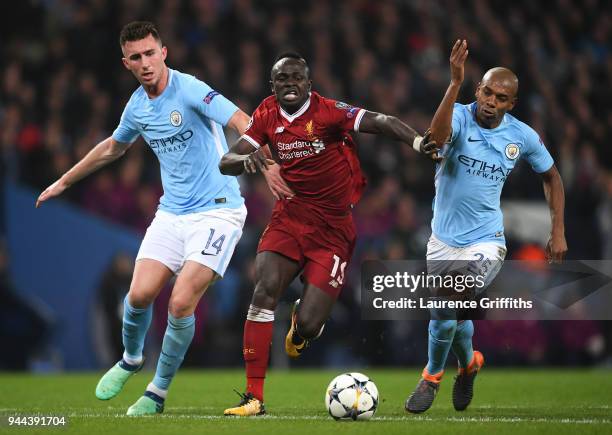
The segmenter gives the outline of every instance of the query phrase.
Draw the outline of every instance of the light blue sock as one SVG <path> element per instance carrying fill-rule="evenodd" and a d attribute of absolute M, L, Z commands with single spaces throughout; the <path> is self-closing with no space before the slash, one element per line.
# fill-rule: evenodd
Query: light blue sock
<path fill-rule="evenodd" d="M 448 354 L 450 350 L 457 325 L 457 320 L 435 320 L 431 319 L 429 323 L 428 359 L 427 372 L 432 375 L 436 374 L 443 370 L 445 366 Z"/>
<path fill-rule="evenodd" d="M 187 317 L 177 318 L 168 313 L 168 325 L 165 333 L 154 379 L 152 382 L 156 387 L 162 390 L 168 390 L 170 384 L 173 378 L 181 364 L 193 338 L 195 330 L 195 317 L 193 314 Z"/>
<path fill-rule="evenodd" d="M 461 368 L 466 368 L 472 360 L 473 356 L 472 338 L 474 331 L 474 326 L 472 320 L 467 320 L 458 323 L 452 345 L 452 350 L 457 358 Z"/>
<path fill-rule="evenodd" d="M 125 349 L 124 358 L 127 357 L 129 363 L 133 365 L 133 361 L 141 360 L 144 343 L 146 334 L 151 323 L 153 310 L 152 304 L 146 308 L 135 308 L 130 305 L 126 296 L 124 302 L 124 311 L 122 332 L 123 344 Z"/>

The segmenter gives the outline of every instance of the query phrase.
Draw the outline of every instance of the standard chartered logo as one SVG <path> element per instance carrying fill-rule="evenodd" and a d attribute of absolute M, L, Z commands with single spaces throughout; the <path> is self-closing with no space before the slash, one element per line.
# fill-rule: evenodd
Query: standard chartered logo
<path fill-rule="evenodd" d="M 277 143 L 278 155 L 281 160 L 290 160 L 296 158 L 308 157 L 314 155 L 313 148 L 313 143 L 308 141 L 295 141 L 291 143 L 285 143 L 279 142 Z"/>

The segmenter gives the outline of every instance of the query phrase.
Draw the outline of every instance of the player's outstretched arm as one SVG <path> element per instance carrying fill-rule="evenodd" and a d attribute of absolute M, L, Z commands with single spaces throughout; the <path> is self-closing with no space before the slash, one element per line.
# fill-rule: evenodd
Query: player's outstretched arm
<path fill-rule="evenodd" d="M 41 193 L 36 202 L 37 208 L 44 202 L 63 193 L 66 189 L 75 183 L 98 169 L 122 156 L 131 145 L 115 141 L 111 136 L 99 143 L 80 161 L 76 164 L 56 181 Z"/>
<path fill-rule="evenodd" d="M 464 64 L 468 54 L 467 44 L 466 40 L 457 40 L 453 46 L 450 58 L 451 81 L 443 98 L 438 108 L 435 113 L 430 126 L 431 140 L 439 144 L 445 143 L 451 136 L 453 108 L 459 93 L 464 77 Z"/>
<path fill-rule="evenodd" d="M 429 156 L 435 161 L 441 160 L 438 156 L 439 149 L 435 142 L 431 141 L 429 133 L 423 138 L 412 128 L 397 118 L 392 116 L 374 112 L 366 111 L 359 125 L 359 132 L 384 135 L 390 138 L 411 144 L 416 150 Z"/>
<path fill-rule="evenodd" d="M 246 113 L 239 109 L 232 115 L 232 116 L 228 122 L 227 126 L 233 129 L 240 135 L 244 134 L 244 133 L 248 126 L 250 118 Z"/>
<path fill-rule="evenodd" d="M 240 175 L 245 171 L 248 173 L 255 173 L 258 169 L 262 172 L 273 195 L 277 199 L 290 198 L 294 196 L 294 192 L 288 186 L 280 174 L 280 167 L 270 158 L 271 154 L 267 146 L 259 148 L 253 151 L 253 145 L 242 137 L 238 142 L 231 147 L 228 153 L 223 156 L 219 164 L 220 172 L 225 175 L 231 175 L 236 176 Z"/>
<path fill-rule="evenodd" d="M 240 175 L 245 171 L 251 174 L 257 172 L 257 169 L 264 170 L 268 168 L 268 164 L 275 163 L 267 157 L 265 147 L 263 147 L 253 150 L 253 145 L 243 138 L 240 138 L 237 143 L 232 146 L 229 150 L 222 158 L 219 164 L 219 169 L 222 174 L 236 176 Z"/>
<path fill-rule="evenodd" d="M 546 253 L 549 261 L 559 263 L 562 261 L 568 249 L 564 233 L 565 229 L 564 224 L 564 206 L 565 202 L 563 182 L 555 164 L 550 169 L 545 172 L 540 174 L 542 178 L 545 196 L 550 209 L 551 219 L 551 234 L 546 247 Z"/>

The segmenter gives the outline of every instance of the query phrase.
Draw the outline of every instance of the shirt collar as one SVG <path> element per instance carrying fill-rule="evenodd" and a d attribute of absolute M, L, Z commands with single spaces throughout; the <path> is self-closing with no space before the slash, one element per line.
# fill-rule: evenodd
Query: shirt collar
<path fill-rule="evenodd" d="M 294 113 L 292 114 L 288 114 L 282 107 L 279 102 L 280 111 L 281 115 L 287 120 L 291 123 L 294 120 L 300 116 L 307 111 L 310 105 L 311 96 L 311 92 L 308 93 L 309 97 L 301 107 L 301 108 Z"/>

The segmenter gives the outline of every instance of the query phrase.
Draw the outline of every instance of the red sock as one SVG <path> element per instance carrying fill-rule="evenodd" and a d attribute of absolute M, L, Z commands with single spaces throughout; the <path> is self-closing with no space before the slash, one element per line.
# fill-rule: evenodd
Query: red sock
<path fill-rule="evenodd" d="M 272 338 L 273 326 L 273 322 L 259 322 L 246 320 L 244 329 L 243 346 L 243 352 L 246 368 L 247 384 L 246 391 L 252 393 L 254 397 L 263 402 L 263 391 L 266 372 L 268 366 L 270 349 Z"/>

